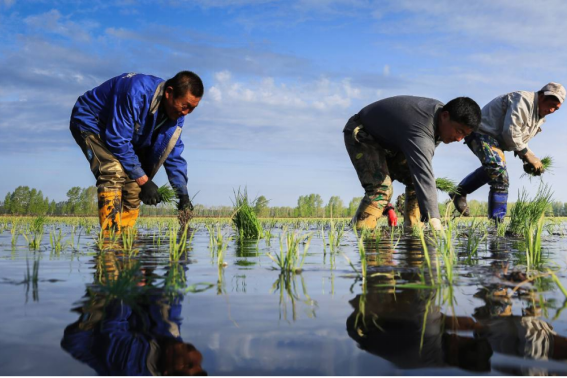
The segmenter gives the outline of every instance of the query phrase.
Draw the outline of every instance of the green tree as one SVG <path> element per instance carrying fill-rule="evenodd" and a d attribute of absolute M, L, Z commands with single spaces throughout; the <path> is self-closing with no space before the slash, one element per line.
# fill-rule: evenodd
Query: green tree
<path fill-rule="evenodd" d="M 255 213 L 260 217 L 264 217 L 268 215 L 269 214 L 269 210 L 268 206 L 269 200 L 268 200 L 263 196 L 259 196 L 256 200 L 254 208 Z"/>
<path fill-rule="evenodd" d="M 364 197 L 354 197 L 349 203 L 347 210 L 347 214 L 346 215 L 350 217 L 354 216 L 359 205 L 363 198 Z"/>
<path fill-rule="evenodd" d="M 298 200 L 298 205 L 296 211 L 297 216 L 302 217 L 320 217 L 324 215 L 323 206 L 323 200 L 319 194 L 312 194 L 304 196 L 300 196 Z"/>
<path fill-rule="evenodd" d="M 12 193 L 8 192 L 5 197 L 4 203 L 3 205 L 4 209 L 4 213 L 6 214 L 10 214 L 11 198 L 11 194 Z"/>
<path fill-rule="evenodd" d="M 334 217 L 334 218 L 343 216 L 344 205 L 342 199 L 338 196 L 332 196 L 329 200 L 329 201 L 325 208 L 326 217 Z"/>
<path fill-rule="evenodd" d="M 14 191 L 11 196 L 10 214 L 21 215 L 25 214 L 29 206 L 30 198 L 30 190 L 28 186 L 18 186 Z"/>
<path fill-rule="evenodd" d="M 81 194 L 81 188 L 79 187 L 72 187 L 66 194 L 68 198 L 67 203 L 67 205 L 65 209 L 65 213 L 68 214 L 77 214 L 78 209 L 79 211 L 79 206 Z"/>

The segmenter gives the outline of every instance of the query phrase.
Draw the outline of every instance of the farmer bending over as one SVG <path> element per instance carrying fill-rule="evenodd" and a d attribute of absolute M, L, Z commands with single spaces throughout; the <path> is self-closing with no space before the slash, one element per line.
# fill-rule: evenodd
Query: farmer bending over
<path fill-rule="evenodd" d="M 406 186 L 404 217 L 405 228 L 410 228 L 421 220 L 429 220 L 433 228 L 440 229 L 441 225 L 437 199 L 436 185 L 432 167 L 432 160 L 436 146 L 441 142 L 448 143 L 459 141 L 478 128 L 481 116 L 480 108 L 476 102 L 466 96 L 454 99 L 445 105 L 434 99 L 409 96 L 398 96 L 380 100 L 365 107 L 348 121 L 343 131 L 347 151 L 354 166 L 365 193 L 353 220 L 357 228 L 375 228 L 378 218 L 386 211 L 393 193 L 392 184 L 393 180 L 397 180 Z"/>
<path fill-rule="evenodd" d="M 463 179 L 458 186 L 458 193 L 451 193 L 456 209 L 465 216 L 470 215 L 466 200 L 466 196 L 488 183 L 490 187 L 488 203 L 488 217 L 499 222 L 506 216 L 509 181 L 505 157 L 503 151 L 513 151 L 524 163 L 524 169 L 528 174 L 540 175 L 543 171 L 542 163 L 528 147 L 528 141 L 541 131 L 541 126 L 545 121 L 544 117 L 558 110 L 565 98 L 566 92 L 564 87 L 560 84 L 551 82 L 537 92 L 519 91 L 506 94 L 497 97 L 487 104 L 482 110 L 482 122 L 478 131 L 474 132 L 465 139 L 465 143 L 479 159 L 482 166 Z"/>
<path fill-rule="evenodd" d="M 163 164 L 171 184 L 179 199 L 179 209 L 192 208 L 187 189 L 187 164 L 182 155 L 184 146 L 180 137 L 184 123 L 184 117 L 197 107 L 204 92 L 203 83 L 197 75 L 189 71 L 183 71 L 166 81 L 154 76 L 133 73 L 123 74 L 107 81 L 79 97 L 72 111 L 70 129 L 74 138 L 81 148 L 97 181 L 100 225 L 104 229 L 130 227 L 134 225 L 139 213 L 140 202 L 150 205 L 157 205 L 161 200 L 157 185 L 151 180 Z"/>

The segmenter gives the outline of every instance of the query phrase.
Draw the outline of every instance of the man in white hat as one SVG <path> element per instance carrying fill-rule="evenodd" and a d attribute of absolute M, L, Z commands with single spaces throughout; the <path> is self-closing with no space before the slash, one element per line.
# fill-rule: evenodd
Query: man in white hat
<path fill-rule="evenodd" d="M 565 98 L 566 94 L 565 88 L 560 84 L 551 82 L 537 92 L 521 91 L 514 92 L 499 96 L 488 103 L 482 110 L 482 120 L 479 130 L 465 138 L 465 142 L 473 152 L 480 160 L 482 166 L 467 176 L 460 182 L 457 193 L 451 193 L 456 209 L 465 216 L 469 215 L 466 199 L 466 195 L 471 193 L 487 183 L 491 186 L 488 202 L 488 218 L 501 222 L 506 214 L 509 182 L 505 159 L 503 151 L 513 151 L 524 163 L 524 171 L 540 176 L 544 169 L 540 159 L 528 148 L 528 141 L 540 132 L 546 116 L 553 113 L 559 109 Z"/>

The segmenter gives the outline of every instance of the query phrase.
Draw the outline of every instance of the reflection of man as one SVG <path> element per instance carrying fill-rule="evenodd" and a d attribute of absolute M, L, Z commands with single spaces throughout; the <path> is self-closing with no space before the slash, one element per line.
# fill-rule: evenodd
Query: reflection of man
<path fill-rule="evenodd" d="M 449 328 L 447 320 L 435 303 L 435 291 L 404 290 L 393 293 L 384 291 L 370 292 L 363 296 L 359 295 L 350 302 L 355 310 L 347 320 L 347 332 L 358 344 L 360 348 L 385 359 L 403 369 L 409 369 L 453 366 L 477 372 L 490 370 L 489 360 L 492 353 L 486 340 L 463 337 L 447 333 Z"/>
<path fill-rule="evenodd" d="M 184 297 L 177 295 L 173 300 L 159 292 L 155 294 L 131 294 L 126 298 L 109 299 L 109 295 L 91 294 L 88 302 L 78 310 L 81 314 L 79 320 L 66 328 L 61 344 L 62 348 L 78 360 L 88 365 L 101 375 L 207 375 L 201 366 L 202 355 L 192 344 L 184 343 L 180 336 L 181 320 L 181 304 Z M 138 288 L 142 282 L 132 281 L 132 288 Z"/>
<path fill-rule="evenodd" d="M 435 304 L 435 293 L 431 290 L 397 289 L 395 293 L 371 289 L 376 280 L 367 284 L 371 291 L 350 301 L 354 311 L 347 320 L 347 333 L 359 344 L 360 348 L 383 358 L 404 369 L 453 366 L 479 372 L 491 370 L 490 358 L 493 352 L 535 360 L 567 360 L 567 338 L 557 334 L 549 324 L 534 316 L 512 316 L 509 308 L 509 304 L 500 287 L 489 289 L 491 295 L 482 295 L 487 304 L 476 309 L 474 317 L 451 317 L 443 315 Z M 548 368 L 534 367 L 523 368 L 515 366 L 497 366 L 498 370 L 513 374 L 530 373 L 547 373 Z M 472 332 L 473 337 L 457 335 L 457 331 Z M 525 311 L 532 314 L 533 308 Z"/>

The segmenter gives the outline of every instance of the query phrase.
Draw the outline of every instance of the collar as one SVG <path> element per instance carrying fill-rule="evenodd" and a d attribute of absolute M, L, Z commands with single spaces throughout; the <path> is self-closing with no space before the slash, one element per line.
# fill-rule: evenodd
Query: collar
<path fill-rule="evenodd" d="M 162 81 L 157 87 L 155 91 L 151 102 L 150 109 L 150 113 L 155 114 L 159 108 L 162 99 L 164 94 L 164 91 L 165 81 Z"/>

